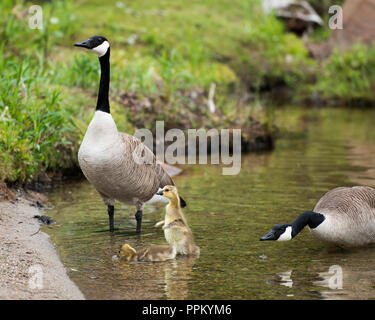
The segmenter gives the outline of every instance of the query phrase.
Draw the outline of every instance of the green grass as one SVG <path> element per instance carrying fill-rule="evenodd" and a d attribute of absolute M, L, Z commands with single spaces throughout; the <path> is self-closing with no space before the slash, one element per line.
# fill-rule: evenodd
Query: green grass
<path fill-rule="evenodd" d="M 342 105 L 357 105 L 360 103 L 373 104 L 375 99 L 374 88 L 375 90 L 375 47 L 369 48 L 362 45 L 356 45 L 351 49 L 343 54 L 336 51 L 323 63 L 322 68 L 316 73 L 317 81 L 313 84 L 309 84 L 301 88 L 302 95 L 308 96 L 312 93 L 323 100 L 331 100 Z"/>
<path fill-rule="evenodd" d="M 58 15 L 60 22 L 59 26 L 49 25 L 42 31 L 29 29 L 25 19 L 17 19 L 13 5 L 13 1 L 3 1 L 1 5 L 0 24 L 1 43 L 0 50 L 0 180 L 10 182 L 23 182 L 35 179 L 38 173 L 48 170 L 55 170 L 72 167 L 76 161 L 77 141 L 79 137 L 77 133 L 76 126 L 71 116 L 73 108 L 64 104 L 62 90 L 54 85 L 58 67 L 54 68 L 48 58 L 50 50 L 58 44 L 62 44 L 75 31 L 67 21 L 70 8 L 69 2 L 60 2 L 53 7 L 49 4 L 45 5 L 43 14 L 48 18 L 53 15 Z M 24 8 L 20 7 L 18 13 Z"/>
<path fill-rule="evenodd" d="M 59 90 L 51 88 L 45 85 L 45 78 L 43 66 L 25 60 L 21 61 L 9 58 L 4 58 L 0 53 L 0 108 L 1 112 L 0 125 L 0 179 L 10 182 L 19 181 L 25 181 L 45 169 L 51 168 L 53 169 L 73 166 L 75 157 L 71 143 L 77 138 L 74 132 L 75 125 L 70 116 L 68 108 L 62 104 L 62 99 Z"/>
<path fill-rule="evenodd" d="M 149 62 L 158 64 L 161 68 L 156 68 L 169 88 L 171 84 L 171 68 L 176 71 L 174 75 L 183 79 L 186 84 L 193 83 L 207 89 L 213 81 L 224 87 L 234 83 L 257 88 L 271 82 L 284 82 L 290 84 L 304 75 L 300 70 L 311 62 L 302 42 L 293 35 L 284 33 L 282 23 L 273 17 L 264 15 L 259 0 L 240 0 L 230 1 L 226 0 L 188 1 L 154 0 L 146 1 L 80 1 L 78 5 L 84 27 L 83 39 L 97 33 L 111 35 L 110 39 L 116 51 L 115 62 L 126 61 L 132 64 L 140 58 L 146 58 Z M 167 64 L 159 60 L 165 56 L 168 60 Z M 98 10 L 102 13 L 98 19 Z M 177 72 L 184 69 L 184 73 Z M 92 24 L 93 19 L 96 23 Z"/>

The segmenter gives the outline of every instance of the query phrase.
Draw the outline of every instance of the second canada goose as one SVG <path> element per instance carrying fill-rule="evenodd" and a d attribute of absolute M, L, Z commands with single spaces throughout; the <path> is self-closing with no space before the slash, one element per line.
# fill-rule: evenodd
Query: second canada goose
<path fill-rule="evenodd" d="M 166 185 L 174 185 L 173 181 L 156 159 L 152 151 L 148 148 L 138 139 L 128 134 L 119 132 L 110 112 L 109 97 L 110 69 L 110 46 L 108 40 L 101 36 L 94 36 L 83 42 L 73 44 L 76 46 L 86 48 L 98 54 L 101 68 L 100 84 L 95 114 L 88 127 L 78 153 L 79 164 L 85 176 L 93 185 L 101 196 L 108 209 L 110 231 L 114 231 L 114 201 L 118 200 L 125 203 L 135 205 L 136 209 L 137 233 L 141 232 L 142 212 L 145 203 L 153 197 L 159 189 Z M 135 160 L 140 151 L 143 159 L 147 159 L 147 164 Z"/>
<path fill-rule="evenodd" d="M 179 197 L 178 192 L 176 187 L 171 185 L 167 185 L 161 190 L 157 194 L 165 197 L 169 199 L 169 203 L 166 207 L 166 213 L 164 222 L 159 222 L 157 226 L 164 224 L 163 228 L 166 240 L 171 246 L 175 246 L 177 250 L 177 254 L 185 255 L 189 255 L 193 254 L 199 256 L 200 252 L 200 249 L 195 243 L 193 234 L 182 212 L 181 207 L 183 200 Z"/>
<path fill-rule="evenodd" d="M 375 243 L 375 189 L 370 187 L 358 186 L 353 187 L 338 187 L 326 193 L 318 202 L 312 211 L 308 211 L 302 214 L 291 224 L 276 224 L 269 233 L 259 239 L 262 240 L 268 240 L 287 241 L 293 238 L 307 225 L 314 236 L 321 240 L 339 245 L 348 246 L 362 246 Z"/>

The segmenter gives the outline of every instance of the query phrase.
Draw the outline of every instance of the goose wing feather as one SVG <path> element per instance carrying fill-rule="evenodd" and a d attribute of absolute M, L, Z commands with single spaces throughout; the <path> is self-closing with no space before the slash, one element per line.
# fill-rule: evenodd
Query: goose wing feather
<path fill-rule="evenodd" d="M 315 212 L 323 213 L 331 215 L 339 215 L 342 217 L 346 217 L 351 220 L 358 223 L 361 220 L 369 221 L 375 219 L 375 189 L 363 186 L 356 186 L 354 187 L 340 187 L 333 189 L 328 192 L 319 200 L 314 209 Z"/>
<path fill-rule="evenodd" d="M 127 151 L 127 155 L 128 161 L 133 163 L 134 169 L 137 173 L 137 178 L 140 184 L 155 184 L 156 189 L 155 193 L 159 187 L 163 187 L 166 185 L 175 185 L 172 179 L 169 175 L 164 168 L 164 164 L 156 159 L 154 154 L 146 145 L 141 142 L 141 140 L 125 133 L 121 133 L 122 137 L 124 143 L 128 145 Z M 143 163 L 142 162 L 138 163 L 134 162 L 134 154 L 136 158 L 138 155 L 143 159 L 147 159 L 147 162 Z"/>

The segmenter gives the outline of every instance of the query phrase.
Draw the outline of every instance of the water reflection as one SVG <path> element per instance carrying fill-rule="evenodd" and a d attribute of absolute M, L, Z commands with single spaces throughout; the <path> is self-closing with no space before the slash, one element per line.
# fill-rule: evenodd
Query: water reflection
<path fill-rule="evenodd" d="M 302 270 L 290 270 L 276 273 L 272 280 L 267 283 L 276 286 L 284 286 L 295 290 L 289 290 L 289 294 L 285 294 L 286 297 L 302 288 L 311 286 L 311 291 L 316 290 L 319 294 L 321 299 L 332 299 L 336 300 L 343 299 L 375 299 L 375 260 L 374 247 L 345 249 L 334 247 L 328 247 L 322 249 L 321 253 L 318 258 L 311 261 L 308 267 L 308 275 L 302 275 L 297 274 Z"/>
<path fill-rule="evenodd" d="M 318 272 L 320 280 L 315 282 L 315 284 L 326 288 L 320 292 L 324 299 L 375 299 L 375 247 L 369 247 L 367 248 L 354 248 L 350 249 L 332 248 L 324 253 L 321 258 L 319 269 L 324 271 Z M 312 269 L 316 270 L 317 266 Z"/>
<path fill-rule="evenodd" d="M 293 271 L 292 270 L 288 270 L 288 271 L 278 273 L 278 275 L 281 279 L 280 280 L 280 285 L 282 285 L 288 287 L 293 287 L 293 279 L 292 281 L 291 276 Z"/>
<path fill-rule="evenodd" d="M 179 257 L 174 260 L 156 263 L 134 263 L 118 262 L 116 266 L 121 287 L 129 298 L 142 299 L 161 299 L 165 298 L 170 299 L 186 299 L 188 295 L 188 283 L 191 277 L 191 273 L 195 262 L 195 258 L 185 257 Z"/>
<path fill-rule="evenodd" d="M 348 159 L 351 165 L 359 168 L 358 172 L 348 172 L 348 175 L 351 181 L 355 184 L 372 186 L 373 188 L 375 185 L 375 145 L 367 142 L 357 141 L 355 142 L 350 142 L 349 146 L 350 146 Z"/>

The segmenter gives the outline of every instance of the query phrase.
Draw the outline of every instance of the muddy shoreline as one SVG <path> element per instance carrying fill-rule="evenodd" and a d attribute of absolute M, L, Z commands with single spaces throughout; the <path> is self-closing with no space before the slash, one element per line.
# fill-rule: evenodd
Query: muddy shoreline
<path fill-rule="evenodd" d="M 70 300 L 85 299 L 83 295 L 76 285 L 69 278 L 65 268 L 60 260 L 48 235 L 40 230 L 40 224 L 37 219 L 33 218 L 36 215 L 43 215 L 43 210 L 38 207 L 35 201 L 31 201 L 19 196 L 16 200 L 0 201 L 0 299 L 14 299 L 18 300 L 23 299 L 31 300 L 36 299 L 50 300 L 54 299 L 65 300 Z"/>

